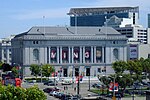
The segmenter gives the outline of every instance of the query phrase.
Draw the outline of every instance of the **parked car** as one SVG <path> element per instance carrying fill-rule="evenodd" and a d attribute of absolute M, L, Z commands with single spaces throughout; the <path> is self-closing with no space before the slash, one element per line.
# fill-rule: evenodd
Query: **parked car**
<path fill-rule="evenodd" d="M 47 88 L 43 89 L 44 92 L 49 93 L 52 91 L 58 91 L 60 90 L 56 87 L 52 88 Z"/>
<path fill-rule="evenodd" d="M 65 85 L 70 85 L 73 84 L 69 81 L 64 81 L 60 84 Z"/>
<path fill-rule="evenodd" d="M 99 83 L 96 83 L 92 84 L 92 87 L 95 88 L 104 88 L 105 86 L 103 84 Z"/>
<path fill-rule="evenodd" d="M 46 82 L 44 82 L 44 85 L 52 86 L 57 85 L 57 84 L 56 80 L 55 82 L 51 80 L 50 80 Z"/>

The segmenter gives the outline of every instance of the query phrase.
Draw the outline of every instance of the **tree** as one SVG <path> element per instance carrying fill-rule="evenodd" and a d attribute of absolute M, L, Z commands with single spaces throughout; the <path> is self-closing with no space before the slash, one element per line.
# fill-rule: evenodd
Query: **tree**
<path fill-rule="evenodd" d="M 142 62 L 143 67 L 143 71 L 146 73 L 146 77 L 148 72 L 149 76 L 150 76 L 150 58 L 148 58 L 146 59 Z M 150 77 L 149 78 L 150 80 Z"/>
<path fill-rule="evenodd" d="M 131 86 L 132 85 L 134 81 L 131 74 L 122 74 L 120 78 L 120 75 L 117 75 L 116 78 L 116 83 L 117 81 L 122 92 L 122 95 L 124 95 L 124 92 L 127 86 Z"/>
<path fill-rule="evenodd" d="M 106 84 L 107 90 L 107 95 L 109 91 L 109 85 L 111 81 L 109 77 L 105 76 L 100 77 L 99 75 L 98 78 L 105 86 Z"/>
<path fill-rule="evenodd" d="M 37 77 L 39 74 L 41 70 L 40 66 L 36 64 L 34 64 L 30 65 L 31 76 L 32 75 L 33 75 Z"/>
<path fill-rule="evenodd" d="M 2 66 L 4 63 L 0 61 L 0 70 L 2 70 Z"/>
<path fill-rule="evenodd" d="M 42 66 L 42 75 L 48 77 L 54 72 L 55 72 L 55 71 L 54 67 L 50 66 L 52 65 L 46 64 Z"/>
<path fill-rule="evenodd" d="M 13 74 L 15 77 L 19 77 L 19 73 L 17 69 L 15 68 L 17 67 L 14 67 L 11 69 Z"/>
<path fill-rule="evenodd" d="M 31 87 L 26 89 L 21 87 L 15 87 L 11 85 L 5 86 L 4 86 L 0 84 L 0 100 L 46 100 L 47 98 L 47 97 L 42 90 L 41 90 L 36 86 Z"/>
<path fill-rule="evenodd" d="M 117 75 L 118 74 L 120 73 L 120 74 L 124 72 L 127 68 L 127 63 L 124 61 L 117 61 L 112 64 L 112 67 Z"/>

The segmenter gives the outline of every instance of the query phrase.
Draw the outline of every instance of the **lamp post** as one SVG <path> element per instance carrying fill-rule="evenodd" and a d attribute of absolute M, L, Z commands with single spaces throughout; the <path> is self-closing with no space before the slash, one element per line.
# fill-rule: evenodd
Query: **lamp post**
<path fill-rule="evenodd" d="M 74 67 L 72 65 L 72 89 L 74 86 L 74 76 L 73 74 L 74 70 L 73 72 Z"/>
<path fill-rule="evenodd" d="M 90 72 L 89 74 L 89 92 L 90 90 Z"/>
<path fill-rule="evenodd" d="M 42 82 L 42 62 L 40 66 L 41 66 L 41 84 Z"/>
<path fill-rule="evenodd" d="M 80 75 L 78 70 L 78 77 L 77 90 L 77 95 L 79 95 L 80 85 Z"/>
<path fill-rule="evenodd" d="M 115 93 L 115 83 L 116 75 L 114 76 L 113 85 L 113 95 L 112 100 L 116 100 Z"/>

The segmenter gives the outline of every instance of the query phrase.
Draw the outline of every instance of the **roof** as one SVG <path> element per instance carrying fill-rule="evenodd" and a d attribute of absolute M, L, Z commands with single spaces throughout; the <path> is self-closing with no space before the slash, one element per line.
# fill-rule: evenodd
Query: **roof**
<path fill-rule="evenodd" d="M 107 35 L 107 39 L 109 37 L 115 37 L 119 39 L 119 38 L 126 39 L 125 36 L 123 36 L 118 32 L 114 29 L 110 27 L 51 27 L 47 26 L 43 27 L 45 26 L 40 27 L 36 26 L 34 27 L 33 27 L 28 31 L 24 33 L 20 34 L 17 35 L 16 38 L 21 38 L 21 37 L 25 39 L 25 38 L 27 39 L 31 38 L 29 39 L 37 39 L 35 38 L 41 39 L 43 37 L 45 39 L 57 39 L 55 40 L 60 39 L 64 39 L 62 40 L 71 39 L 95 39 L 106 38 Z"/>
<path fill-rule="evenodd" d="M 139 12 L 139 7 L 138 6 L 136 7 L 104 7 L 90 8 L 71 8 L 68 14 L 69 15 L 80 15 L 85 14 L 86 15 L 87 14 L 88 15 L 92 13 L 93 14 L 103 14 L 101 13 L 106 14 L 107 13 L 122 12 Z"/>

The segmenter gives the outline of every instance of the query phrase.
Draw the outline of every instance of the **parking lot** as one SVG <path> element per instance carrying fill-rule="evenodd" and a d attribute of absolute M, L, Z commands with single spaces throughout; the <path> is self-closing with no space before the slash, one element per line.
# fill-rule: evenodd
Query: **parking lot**
<path fill-rule="evenodd" d="M 57 87 L 59 88 L 59 92 L 61 92 L 65 94 L 76 95 L 77 95 L 77 87 L 76 89 L 74 88 L 78 86 L 77 85 L 76 83 L 69 85 L 63 85 L 60 83 L 58 83 Z M 79 94 L 83 97 L 88 96 L 90 94 L 91 95 L 95 95 L 95 94 L 88 91 L 89 85 L 88 83 L 80 83 L 80 89 Z M 46 88 L 53 88 L 54 86 L 43 85 L 45 84 L 43 83 L 33 83 L 23 82 L 22 85 L 22 87 L 27 88 L 32 87 L 30 86 L 38 85 L 38 87 L 42 90 Z M 44 93 L 47 95 L 47 100 L 58 100 L 58 99 L 52 96 L 51 97 L 48 93 Z"/>

